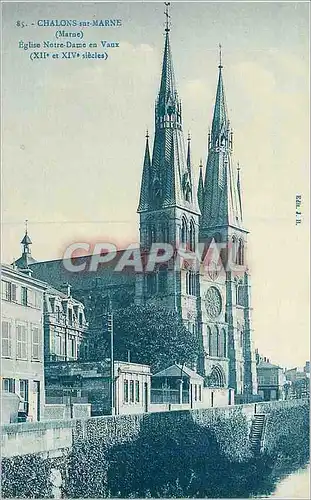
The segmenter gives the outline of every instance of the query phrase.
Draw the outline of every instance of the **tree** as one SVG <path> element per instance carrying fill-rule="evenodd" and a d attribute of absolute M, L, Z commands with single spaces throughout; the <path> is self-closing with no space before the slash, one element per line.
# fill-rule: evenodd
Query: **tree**
<path fill-rule="evenodd" d="M 199 351 L 199 343 L 196 335 L 189 332 L 176 312 L 154 305 L 138 306 L 133 304 L 123 309 L 117 309 L 113 310 L 114 326 L 114 356 L 117 361 L 127 361 L 130 353 L 130 361 L 150 365 L 153 373 L 175 362 L 190 364 L 196 361 Z M 108 334 L 106 308 L 99 308 L 102 312 L 97 317 L 94 306 L 94 320 L 90 329 L 88 338 L 89 352 L 88 358 L 92 360 L 102 360 L 110 356 L 110 338 Z"/>
<path fill-rule="evenodd" d="M 127 360 L 127 354 L 130 350 L 130 361 L 150 365 L 153 372 L 160 370 L 175 362 L 191 364 L 195 361 L 199 353 L 199 343 L 196 335 L 190 332 L 184 325 L 178 313 L 153 304 L 142 306 L 132 305 L 124 309 L 117 310 L 114 315 L 115 360 Z"/>

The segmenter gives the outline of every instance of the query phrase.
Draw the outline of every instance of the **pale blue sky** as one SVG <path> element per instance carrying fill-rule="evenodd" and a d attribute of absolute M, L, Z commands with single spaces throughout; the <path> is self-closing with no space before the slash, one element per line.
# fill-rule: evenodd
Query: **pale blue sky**
<path fill-rule="evenodd" d="M 75 241 L 117 241 L 121 247 L 138 239 L 137 207 L 146 127 L 153 133 L 154 102 L 158 88 L 163 45 L 164 5 L 158 2 L 112 3 L 8 3 L 3 4 L 3 57 L 2 80 L 3 106 L 3 203 L 2 207 L 3 233 L 2 261 L 8 262 L 19 255 L 25 217 L 29 219 L 29 232 L 33 241 L 33 255 L 38 260 L 60 258 L 66 245 Z M 260 350 L 274 361 L 287 366 L 302 364 L 309 357 L 308 214 L 309 192 L 309 7 L 308 3 L 220 3 L 173 2 L 171 10 L 172 22 L 171 40 L 177 84 L 183 104 L 184 132 L 191 131 L 194 164 L 197 172 L 200 158 L 206 161 L 206 145 L 217 81 L 218 43 L 223 44 L 224 81 L 235 142 L 234 155 L 241 165 L 245 220 L 251 233 L 249 243 L 252 270 L 255 341 Z M 105 39 L 119 42 L 121 47 L 110 51 L 108 61 L 79 60 L 29 61 L 28 52 L 18 48 L 18 41 L 54 40 L 54 29 L 30 26 L 39 19 L 93 19 L 121 18 L 122 28 L 85 29 L 85 40 L 89 42 Z M 295 194 L 302 194 L 304 218 L 301 226 L 295 226 Z M 29 26 L 23 29 L 16 27 L 17 20 L 24 20 Z"/>

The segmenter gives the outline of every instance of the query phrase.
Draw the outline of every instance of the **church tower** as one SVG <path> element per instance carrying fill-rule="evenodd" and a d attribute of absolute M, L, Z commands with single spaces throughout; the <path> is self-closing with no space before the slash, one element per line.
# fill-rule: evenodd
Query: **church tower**
<path fill-rule="evenodd" d="M 166 19 L 164 51 L 159 91 L 155 106 L 155 131 L 151 156 L 149 141 L 149 134 L 146 135 L 146 141 L 138 212 L 140 217 L 140 244 L 142 251 L 148 252 L 153 244 L 171 244 L 174 250 L 184 244 L 189 250 L 194 250 L 198 242 L 200 212 L 194 187 L 191 160 L 191 140 L 189 135 L 186 146 L 183 133 L 182 112 L 182 106 L 178 94 L 175 79 L 170 40 L 170 29 L 168 5 L 166 5 Z M 179 270 L 170 265 L 158 266 L 154 272 L 139 274 L 136 281 L 136 303 L 144 303 L 151 301 L 156 301 L 181 313 L 186 325 L 191 331 L 195 332 L 197 323 L 197 297 L 196 274 L 189 270 Z"/>
<path fill-rule="evenodd" d="M 230 126 L 223 82 L 223 68 L 220 49 L 220 57 L 217 88 L 211 129 L 208 135 L 208 152 L 204 183 L 200 179 L 198 193 L 202 215 L 200 219 L 200 242 L 205 243 L 207 247 L 213 242 L 221 255 L 222 271 L 202 273 L 200 278 L 202 305 L 202 320 L 201 325 L 205 357 L 203 369 L 208 371 L 211 359 L 218 353 L 219 363 L 222 368 L 229 387 L 234 388 L 237 394 L 250 395 L 257 393 L 256 369 L 255 355 L 252 344 L 252 333 L 250 283 L 250 276 L 247 264 L 247 231 L 243 223 L 240 167 L 234 168 L 232 157 L 233 145 L 233 134 Z M 228 361 L 227 371 L 225 363 L 226 357 Z"/>

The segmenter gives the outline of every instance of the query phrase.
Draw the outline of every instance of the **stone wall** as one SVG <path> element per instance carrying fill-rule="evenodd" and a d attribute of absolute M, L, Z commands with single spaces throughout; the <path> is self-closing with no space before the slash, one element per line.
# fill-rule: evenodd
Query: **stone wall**
<path fill-rule="evenodd" d="M 80 419 L 85 418 L 89 418 L 91 415 L 91 404 L 87 403 L 73 403 L 72 405 L 60 404 L 49 404 L 45 405 L 44 410 L 44 415 L 42 420 L 46 421 L 53 420 L 64 420 L 72 418 Z"/>
<path fill-rule="evenodd" d="M 308 423 L 309 407 L 306 401 L 240 405 L 214 408 L 89 418 L 58 421 L 5 425 L 2 430 L 3 448 L 3 497 L 13 497 L 17 495 L 36 498 L 47 496 L 52 486 L 57 489 L 57 495 L 70 498 L 89 497 L 144 497 L 148 496 L 165 497 L 209 497 L 224 498 L 231 494 L 242 498 L 260 493 L 259 486 L 272 481 L 274 469 L 281 455 L 289 462 L 299 455 L 299 464 L 306 457 L 309 430 Z M 266 439 L 263 455 L 255 456 L 249 441 L 250 431 L 255 410 L 259 413 L 267 413 Z M 33 477 L 32 490 L 21 490 L 21 478 L 35 467 L 36 473 Z"/>

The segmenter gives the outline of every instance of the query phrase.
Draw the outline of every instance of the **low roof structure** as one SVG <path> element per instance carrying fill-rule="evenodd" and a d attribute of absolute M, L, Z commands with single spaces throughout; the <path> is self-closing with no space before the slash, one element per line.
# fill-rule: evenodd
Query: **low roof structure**
<path fill-rule="evenodd" d="M 194 379 L 203 383 L 204 378 L 197 373 L 186 366 L 177 364 L 175 363 L 167 368 L 151 376 L 154 378 L 181 378 L 181 377 L 190 379 Z"/>

